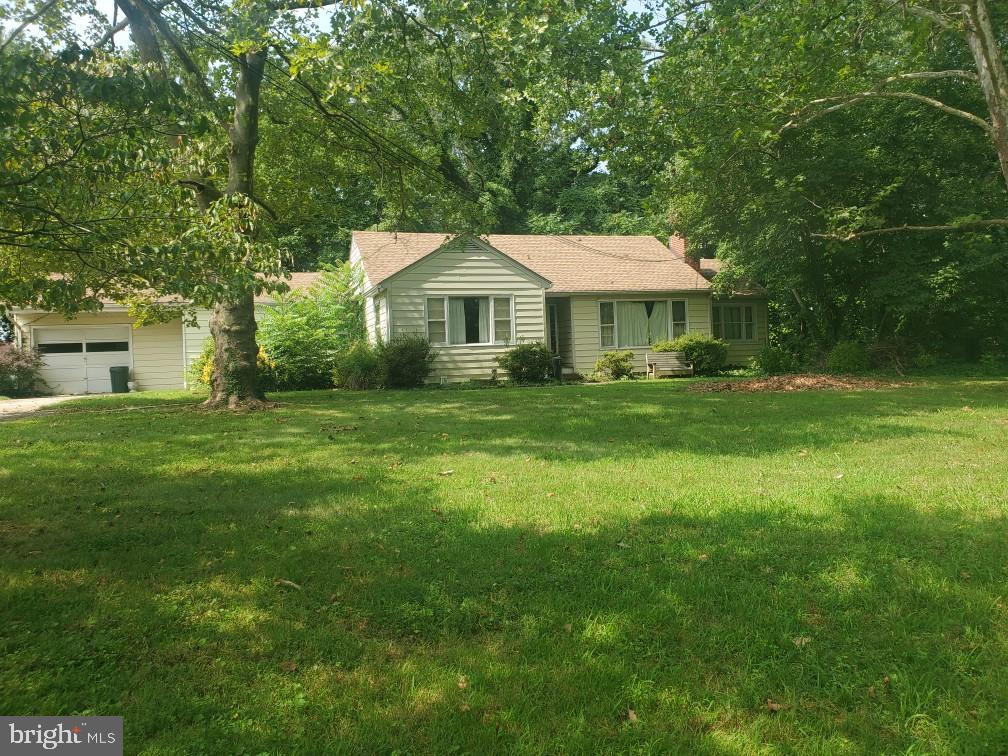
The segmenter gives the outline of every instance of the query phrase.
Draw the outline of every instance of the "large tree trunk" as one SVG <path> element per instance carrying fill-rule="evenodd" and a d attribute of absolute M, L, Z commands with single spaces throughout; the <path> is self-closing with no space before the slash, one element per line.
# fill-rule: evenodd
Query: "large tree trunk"
<path fill-rule="evenodd" d="M 211 316 L 210 329 L 215 342 L 214 365 L 210 395 L 204 406 L 213 408 L 222 407 L 232 408 L 261 406 L 266 398 L 260 386 L 256 366 L 258 347 L 255 339 L 256 327 L 253 290 L 249 288 L 243 293 L 216 304 Z M 242 194 L 251 199 L 254 191 L 254 159 L 258 139 L 259 95 L 266 59 L 266 51 L 244 53 L 239 59 L 233 122 L 229 130 L 230 139 L 229 172 L 225 194 Z"/>
<path fill-rule="evenodd" d="M 255 406 L 264 402 L 265 397 L 259 385 L 256 366 L 258 351 L 255 335 L 257 328 L 254 316 L 253 293 L 249 291 L 240 297 L 230 301 L 218 303 L 213 309 L 210 320 L 210 331 L 214 341 L 214 369 L 211 384 L 211 392 L 206 404 L 212 407 L 237 408 Z"/>
<path fill-rule="evenodd" d="M 973 0 L 961 4 L 965 37 L 974 59 L 991 120 L 993 142 L 998 155 L 1004 179 L 1008 186 L 1008 74 L 1002 58 L 1000 47 L 989 13 L 986 0 Z"/>

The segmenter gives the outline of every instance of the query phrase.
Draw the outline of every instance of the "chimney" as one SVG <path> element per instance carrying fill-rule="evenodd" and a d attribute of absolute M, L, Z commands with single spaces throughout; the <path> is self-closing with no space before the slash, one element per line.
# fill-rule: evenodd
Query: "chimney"
<path fill-rule="evenodd" d="M 681 259 L 698 273 L 700 272 L 700 266 L 699 259 L 693 258 L 687 255 L 686 251 L 687 247 L 686 239 L 672 234 L 669 238 L 669 248 L 673 255 Z"/>

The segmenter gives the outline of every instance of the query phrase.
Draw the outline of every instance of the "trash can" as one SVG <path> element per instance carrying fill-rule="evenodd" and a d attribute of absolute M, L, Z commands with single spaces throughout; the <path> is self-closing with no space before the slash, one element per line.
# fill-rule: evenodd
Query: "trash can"
<path fill-rule="evenodd" d="M 115 393 L 127 393 L 129 389 L 128 387 L 129 367 L 125 366 L 114 366 L 109 368 L 112 392 Z"/>
<path fill-rule="evenodd" d="M 553 375 L 556 380 L 562 380 L 563 377 L 562 372 L 562 358 L 558 355 L 553 355 Z"/>

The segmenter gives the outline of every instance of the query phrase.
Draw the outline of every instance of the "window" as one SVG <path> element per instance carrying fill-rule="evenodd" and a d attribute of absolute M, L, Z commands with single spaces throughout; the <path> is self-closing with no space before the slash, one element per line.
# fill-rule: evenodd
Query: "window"
<path fill-rule="evenodd" d="M 427 298 L 427 327 L 428 339 L 431 343 L 438 344 L 443 344 L 447 342 L 447 328 L 446 321 L 445 300 L 443 297 Z"/>
<path fill-rule="evenodd" d="M 512 341 L 513 329 L 512 306 L 511 297 L 427 297 L 427 329 L 429 341 L 435 344 L 506 344 Z"/>
<path fill-rule="evenodd" d="M 600 347 L 605 348 L 645 348 L 657 342 L 681 335 L 687 331 L 687 310 L 685 300 L 645 300 L 641 301 L 603 301 L 599 303 Z"/>
<path fill-rule="evenodd" d="M 615 332 L 615 304 L 612 302 L 599 302 L 600 333 L 601 347 L 615 347 L 616 343 Z"/>
<path fill-rule="evenodd" d="M 44 354 L 83 353 L 83 346 L 81 342 L 70 342 L 62 343 L 56 342 L 54 343 L 45 343 L 37 344 L 37 351 Z"/>
<path fill-rule="evenodd" d="M 102 352 L 129 352 L 129 345 L 127 341 L 93 342 L 87 342 L 87 352 L 91 353 Z"/>
<path fill-rule="evenodd" d="M 715 337 L 731 341 L 751 341 L 755 339 L 754 308 L 750 305 L 713 305 L 712 310 L 712 332 Z"/>

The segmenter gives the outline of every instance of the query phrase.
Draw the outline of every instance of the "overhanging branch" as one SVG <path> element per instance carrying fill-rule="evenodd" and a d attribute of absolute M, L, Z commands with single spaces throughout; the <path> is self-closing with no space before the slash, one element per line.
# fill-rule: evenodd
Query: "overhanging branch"
<path fill-rule="evenodd" d="M 932 225 L 915 225 L 905 224 L 898 226 L 870 229 L 863 231 L 853 231 L 845 234 L 837 233 L 814 233 L 810 236 L 817 238 L 844 241 L 850 241 L 875 236 L 905 232 L 923 233 L 946 232 L 967 232 L 979 230 L 986 228 L 1008 228 L 1008 219 L 982 219 L 958 224 Z"/>

